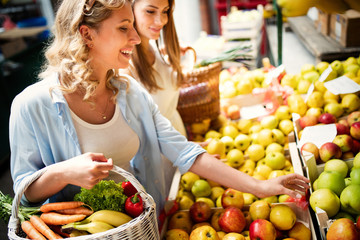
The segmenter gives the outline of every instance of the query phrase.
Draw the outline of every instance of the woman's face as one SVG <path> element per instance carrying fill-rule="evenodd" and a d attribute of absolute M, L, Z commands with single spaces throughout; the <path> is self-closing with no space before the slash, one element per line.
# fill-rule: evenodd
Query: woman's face
<path fill-rule="evenodd" d="M 155 40 L 160 37 L 160 33 L 163 27 L 167 24 L 168 20 L 169 3 L 168 0 L 135 0 L 134 7 L 134 13 L 136 21 L 136 27 L 139 34 L 142 38 L 152 39 Z"/>
<path fill-rule="evenodd" d="M 92 60 L 92 64 L 98 68 L 102 67 L 108 69 L 128 68 L 130 58 L 135 45 L 140 43 L 140 39 L 134 27 L 134 19 L 131 4 L 126 1 L 125 6 L 118 10 L 113 11 L 110 17 L 102 22 L 97 30 L 93 29 L 90 29 L 91 35 L 91 45 L 89 55 Z"/>

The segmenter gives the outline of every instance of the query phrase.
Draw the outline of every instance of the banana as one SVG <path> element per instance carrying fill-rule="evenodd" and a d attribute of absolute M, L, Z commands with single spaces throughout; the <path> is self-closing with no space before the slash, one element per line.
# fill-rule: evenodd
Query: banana
<path fill-rule="evenodd" d="M 98 221 L 92 221 L 92 222 L 84 224 L 78 224 L 80 225 L 75 224 L 74 227 L 75 229 L 80 230 L 86 231 L 92 234 L 106 231 L 114 228 L 113 226 L 104 222 Z"/>
<path fill-rule="evenodd" d="M 100 210 L 95 212 L 83 221 L 83 223 L 92 222 L 103 222 L 111 225 L 115 227 L 117 227 L 130 221 L 131 219 L 132 221 L 132 217 L 124 213 L 118 211 L 108 210 Z"/>

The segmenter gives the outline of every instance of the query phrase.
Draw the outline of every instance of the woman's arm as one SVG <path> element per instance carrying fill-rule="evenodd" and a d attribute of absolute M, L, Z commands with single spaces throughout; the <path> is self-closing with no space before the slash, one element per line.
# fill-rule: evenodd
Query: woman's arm
<path fill-rule="evenodd" d="M 225 164 L 214 157 L 207 153 L 204 153 L 199 155 L 192 166 L 189 171 L 193 172 L 204 178 L 217 182 L 224 186 L 236 189 L 242 192 L 246 192 L 251 193 L 261 198 L 281 194 L 286 194 L 294 198 L 300 198 L 301 194 L 305 194 L 305 192 L 309 187 L 309 180 L 306 178 L 298 174 L 290 174 L 267 180 L 258 180 L 240 171 Z"/>
<path fill-rule="evenodd" d="M 104 155 L 100 153 L 87 153 L 62 162 L 50 165 L 45 173 L 40 178 L 35 181 L 26 189 L 25 194 L 26 197 L 29 201 L 34 203 L 44 201 L 60 191 L 69 184 L 70 184 L 90 189 L 101 180 L 105 178 L 109 175 L 109 171 L 113 168 L 113 164 L 112 159 L 106 159 Z"/>

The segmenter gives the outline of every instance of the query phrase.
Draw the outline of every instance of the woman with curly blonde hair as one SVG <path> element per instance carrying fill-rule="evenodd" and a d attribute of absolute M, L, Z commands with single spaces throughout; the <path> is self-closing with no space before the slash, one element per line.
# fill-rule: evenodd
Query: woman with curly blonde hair
<path fill-rule="evenodd" d="M 23 204 L 40 204 L 45 201 L 54 202 L 72 200 L 81 187 L 90 189 L 101 180 L 108 177 L 114 164 L 132 172 L 144 186 L 146 190 L 155 200 L 158 213 L 163 208 L 166 199 L 164 169 L 161 160 L 161 154 L 165 155 L 181 172 L 191 171 L 226 186 L 249 192 L 261 197 L 283 193 L 295 197 L 298 191 L 303 192 L 307 189 L 307 179 L 295 174 L 288 175 L 266 181 L 257 180 L 228 166 L 207 153 L 197 144 L 187 141 L 185 137 L 175 130 L 167 119 L 161 115 L 151 96 L 138 82 L 129 76 L 118 74 L 116 69 L 127 68 L 135 45 L 141 42 L 134 28 L 134 18 L 130 0 L 63 0 L 57 13 L 53 39 L 46 52 L 47 62 L 40 76 L 40 81 L 24 89 L 13 101 L 11 110 L 10 123 L 11 172 L 14 183 L 14 191 L 18 192 L 19 188 L 29 176 L 40 169 L 46 168 L 45 172 L 27 187 L 22 200 Z"/>

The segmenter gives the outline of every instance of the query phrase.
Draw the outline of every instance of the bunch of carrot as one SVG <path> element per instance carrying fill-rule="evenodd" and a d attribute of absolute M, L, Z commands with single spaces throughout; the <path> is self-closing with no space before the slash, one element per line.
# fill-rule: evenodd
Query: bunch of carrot
<path fill-rule="evenodd" d="M 31 216 L 29 220 L 23 221 L 21 225 L 22 230 L 25 232 L 30 239 L 40 240 L 47 239 L 62 239 L 64 235 L 64 237 L 68 237 L 68 235 L 60 231 L 56 234 L 56 226 L 63 225 L 74 222 L 82 220 L 89 216 L 93 213 L 93 210 L 87 208 L 83 202 L 77 201 L 72 201 L 68 202 L 60 202 L 44 204 L 40 208 L 41 213 L 40 217 L 36 215 Z"/>

